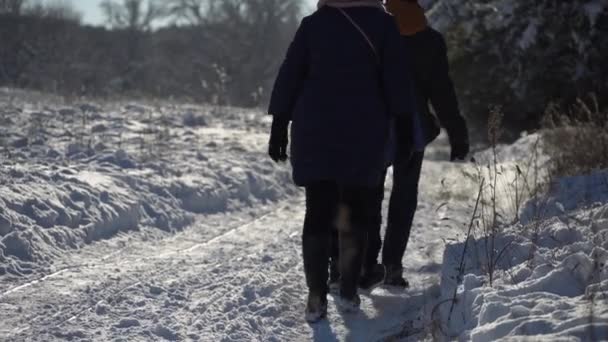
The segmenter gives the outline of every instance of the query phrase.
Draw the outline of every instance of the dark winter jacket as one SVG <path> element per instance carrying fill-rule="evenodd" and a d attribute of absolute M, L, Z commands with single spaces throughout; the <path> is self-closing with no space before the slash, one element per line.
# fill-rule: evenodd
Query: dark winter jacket
<path fill-rule="evenodd" d="M 390 15 L 376 8 L 368 7 L 349 8 L 345 10 L 369 36 L 377 51 L 377 57 L 363 36 L 337 9 L 325 6 L 303 20 L 289 48 L 275 84 L 270 103 L 269 112 L 277 118 L 292 120 L 291 133 L 291 159 L 295 183 L 302 186 L 321 180 L 335 181 L 342 184 L 374 186 L 380 182 L 386 162 L 386 152 L 390 118 L 397 116 L 408 117 L 414 110 L 412 82 L 408 70 L 408 57 L 394 20 Z"/>
<path fill-rule="evenodd" d="M 432 28 L 428 28 L 411 36 L 402 36 L 403 42 L 410 54 L 411 67 L 415 84 L 416 98 L 424 132 L 427 143 L 432 142 L 438 135 L 440 131 L 440 126 L 444 127 L 447 131 L 451 141 L 468 141 L 468 135 L 466 123 L 459 110 L 459 106 L 452 81 L 450 77 L 446 44 L 442 35 Z M 429 103 L 433 108 L 436 116 L 430 112 Z"/>

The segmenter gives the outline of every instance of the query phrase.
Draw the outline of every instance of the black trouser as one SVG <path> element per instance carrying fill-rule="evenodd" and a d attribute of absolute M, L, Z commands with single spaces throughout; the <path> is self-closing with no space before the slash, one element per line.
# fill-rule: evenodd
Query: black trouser
<path fill-rule="evenodd" d="M 370 233 L 365 264 L 369 267 L 377 263 L 379 253 L 382 246 L 382 265 L 402 268 L 402 261 L 407 245 L 411 231 L 412 225 L 418 202 L 418 187 L 424 155 L 424 152 L 414 152 L 411 157 L 404 160 L 397 161 L 393 167 L 393 186 L 389 206 L 387 224 L 383 248 L 381 237 L 381 205 L 384 195 L 384 184 L 378 187 L 376 199 L 380 204 L 374 205 L 377 209 L 374 230 Z"/>
<path fill-rule="evenodd" d="M 329 261 L 331 252 L 331 240 L 332 231 L 337 230 L 338 234 L 340 282 L 340 293 L 342 297 L 351 298 L 357 293 L 357 285 L 362 265 L 369 232 L 375 228 L 374 219 L 376 214 L 372 207 L 376 200 L 374 196 L 375 188 L 340 186 L 333 182 L 319 182 L 306 187 L 306 212 L 303 236 L 303 246 L 304 268 L 308 287 L 310 292 L 325 296 L 329 290 L 327 285 Z"/>

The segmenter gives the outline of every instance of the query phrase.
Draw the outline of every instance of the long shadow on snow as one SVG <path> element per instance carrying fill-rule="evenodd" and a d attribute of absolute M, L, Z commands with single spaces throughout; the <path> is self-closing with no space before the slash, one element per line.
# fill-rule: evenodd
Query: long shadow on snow
<path fill-rule="evenodd" d="M 313 329 L 313 342 L 337 342 L 339 341 L 334 331 L 332 330 L 330 322 L 327 320 L 319 323 L 311 326 Z"/>

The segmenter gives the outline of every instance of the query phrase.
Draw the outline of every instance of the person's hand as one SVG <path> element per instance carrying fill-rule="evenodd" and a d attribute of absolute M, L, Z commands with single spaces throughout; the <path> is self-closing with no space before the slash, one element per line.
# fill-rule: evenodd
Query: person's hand
<path fill-rule="evenodd" d="M 450 161 L 465 161 L 470 151 L 469 136 L 467 126 L 465 121 L 462 119 L 454 122 L 446 127 L 448 131 L 449 142 L 451 148 Z"/>
<path fill-rule="evenodd" d="M 470 147 L 468 141 L 464 140 L 465 141 L 453 141 L 450 143 L 451 147 L 451 150 L 450 161 L 456 161 L 460 160 L 461 161 L 465 160 L 470 151 Z"/>
<path fill-rule="evenodd" d="M 287 154 L 288 138 L 288 129 L 289 121 L 281 118 L 276 115 L 273 119 L 270 137 L 268 153 L 272 160 L 276 162 L 285 162 L 288 158 Z"/>

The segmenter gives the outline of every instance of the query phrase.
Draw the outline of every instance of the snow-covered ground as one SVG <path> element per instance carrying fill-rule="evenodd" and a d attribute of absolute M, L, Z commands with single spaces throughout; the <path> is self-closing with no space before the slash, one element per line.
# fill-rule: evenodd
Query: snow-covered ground
<path fill-rule="evenodd" d="M 295 188 L 289 186 L 290 178 L 288 168 L 276 168 L 263 154 L 267 120 L 259 113 L 244 113 L 233 109 L 226 115 L 216 108 L 185 106 L 114 104 L 103 106 L 86 103 L 64 106 L 41 105 L 37 103 L 20 103 L 18 96 L 12 104 L 0 103 L 2 154 L 0 161 L 0 238 L 0 274 L 26 275 L 52 267 L 55 258 L 66 250 L 79 248 L 87 243 L 111 237 L 125 231 L 142 230 L 155 234 L 177 231 L 194 222 L 197 214 L 224 212 L 276 200 L 295 193 Z"/>
<path fill-rule="evenodd" d="M 467 254 L 465 272 L 454 274 L 455 258 L 462 250 L 477 194 L 476 174 L 487 175 L 485 164 L 493 158 L 488 150 L 476 155 L 479 166 L 446 162 L 448 151 L 444 138 L 429 149 L 423 172 L 419 209 L 404 264 L 412 287 L 404 292 L 381 288 L 363 297 L 362 313 L 349 317 L 339 314 L 330 300 L 329 321 L 311 327 L 304 322 L 303 311 L 306 292 L 301 260 L 300 237 L 304 211 L 303 193 L 291 185 L 288 167 L 273 165 L 265 155 L 269 119 L 261 113 L 236 109 L 165 104 L 93 103 L 62 104 L 61 100 L 35 94 L 2 90 L 0 94 L 2 157 L 0 178 L 0 341 L 163 341 L 381 341 L 446 339 L 442 332 L 463 339 L 493 340 L 508 335 L 557 335 L 589 326 L 587 298 L 591 295 L 600 304 L 602 286 L 606 287 L 605 270 L 591 280 L 586 277 L 590 260 L 606 248 L 606 198 L 599 195 L 580 197 L 604 204 L 581 206 L 560 200 L 564 190 L 556 189 L 551 198 L 543 201 L 543 216 L 536 215 L 539 201 L 519 206 L 520 196 L 504 198 L 499 204 L 504 223 L 496 246 L 509 244 L 509 252 L 534 252 L 531 259 L 515 256 L 502 259 L 491 288 L 479 259 Z M 502 192 L 520 187 L 523 173 L 530 182 L 530 153 L 539 137 L 531 135 L 510 146 L 499 147 Z M 572 282 L 573 278 L 596 285 L 577 292 L 573 286 L 549 287 L 555 280 Z M 467 250 L 483 250 L 483 239 L 469 240 Z M 593 316 L 598 327 L 607 313 L 598 305 Z M 447 315 L 455 288 L 459 299 L 448 322 Z M 516 329 L 526 316 L 534 323 L 529 330 Z M 555 325 L 560 319 L 577 324 Z M 525 224 L 514 222 L 520 216 L 526 219 Z M 574 269 L 572 277 L 566 278 L 567 270 Z M 538 227 L 536 234 L 526 226 Z M 563 184 L 580 184 L 578 179 Z M 464 285 L 452 280 L 462 278 Z"/>
<path fill-rule="evenodd" d="M 608 172 L 604 171 L 585 176 L 568 177 L 555 182 L 546 195 L 528 202 L 521 210 L 521 220 L 513 225 L 499 225 L 495 231 L 474 228 L 470 240 L 447 246 L 444 256 L 441 285 L 442 299 L 438 304 L 440 313 L 436 318 L 436 325 L 443 335 L 465 341 L 521 340 L 525 338 L 536 340 L 581 341 L 608 341 Z"/>

